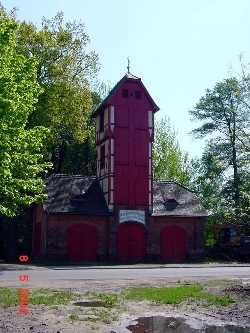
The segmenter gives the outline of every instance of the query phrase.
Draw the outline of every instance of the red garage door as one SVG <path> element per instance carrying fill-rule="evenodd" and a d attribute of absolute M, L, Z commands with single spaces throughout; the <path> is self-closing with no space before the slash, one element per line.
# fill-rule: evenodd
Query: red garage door
<path fill-rule="evenodd" d="M 161 235 L 161 259 L 164 260 L 168 261 L 173 260 L 185 260 L 186 258 L 186 231 L 182 227 L 176 226 L 169 226 L 171 227 L 166 227 L 162 230 Z"/>
<path fill-rule="evenodd" d="M 139 262 L 145 260 L 145 232 L 144 228 L 138 225 L 134 224 L 126 224 L 128 225 L 121 226 L 118 231 L 118 260 L 122 261 Z"/>
<path fill-rule="evenodd" d="M 68 261 L 93 261 L 97 260 L 97 231 L 95 227 L 85 224 L 79 224 L 73 226 L 69 228 L 68 233 Z"/>

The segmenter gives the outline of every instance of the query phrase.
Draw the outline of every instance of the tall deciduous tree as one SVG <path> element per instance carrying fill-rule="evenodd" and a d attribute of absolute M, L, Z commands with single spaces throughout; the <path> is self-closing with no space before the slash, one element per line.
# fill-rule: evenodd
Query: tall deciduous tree
<path fill-rule="evenodd" d="M 202 97 L 190 113 L 195 121 L 201 122 L 201 125 L 190 133 L 196 138 L 202 138 L 210 136 L 203 155 L 202 162 L 206 164 L 206 170 L 205 175 L 215 182 L 220 182 L 220 190 L 217 194 L 217 201 L 224 201 L 224 217 L 230 219 L 241 219 L 245 206 L 244 199 L 244 184 L 243 179 L 249 178 L 248 170 L 249 162 L 249 151 L 246 142 L 249 132 L 249 111 L 245 105 L 246 95 L 246 91 L 243 87 L 241 82 L 233 77 L 216 84 L 212 90 L 207 90 L 206 95 Z"/>
<path fill-rule="evenodd" d="M 70 22 L 64 23 L 63 13 L 58 13 L 55 17 L 50 20 L 44 18 L 42 21 L 42 27 L 39 31 L 33 23 L 22 22 L 18 30 L 18 48 L 21 53 L 28 57 L 35 57 L 38 59 L 37 76 L 38 82 L 43 88 L 43 92 L 39 97 L 36 109 L 30 116 L 28 126 L 30 128 L 38 125 L 42 125 L 50 129 L 50 135 L 47 142 L 47 151 L 48 157 L 52 160 L 54 169 L 53 172 L 60 172 L 62 171 L 67 149 L 71 143 L 82 143 L 89 135 L 89 117 L 92 110 L 92 97 L 90 89 L 90 80 L 94 78 L 99 69 L 99 64 L 98 55 L 94 52 L 87 52 L 86 47 L 90 40 L 86 33 L 82 22 Z"/>
<path fill-rule="evenodd" d="M 7 17 L 6 12 L 0 11 L 0 51 L 1 55 L 0 60 L 0 213 L 9 216 L 14 216 L 17 212 L 19 205 L 25 204 L 28 205 L 32 202 L 42 199 L 40 193 L 43 187 L 42 179 L 37 176 L 49 167 L 48 163 L 43 163 L 43 156 L 41 155 L 42 143 L 45 137 L 47 130 L 43 127 L 35 127 L 27 130 L 26 125 L 29 117 L 33 111 L 41 90 L 37 82 L 36 72 L 37 68 L 37 63 L 35 59 L 31 57 L 27 59 L 23 56 L 16 53 L 16 37 L 15 32 L 18 26 L 16 22 Z"/>
<path fill-rule="evenodd" d="M 17 227 L 18 223 L 17 215 L 20 207 L 24 205 L 29 205 L 33 202 L 41 201 L 43 197 L 41 193 L 43 188 L 43 182 L 39 175 L 47 170 L 50 165 L 43 162 L 42 148 L 42 144 L 48 131 L 44 127 L 36 126 L 28 130 L 26 126 L 29 118 L 33 111 L 39 95 L 42 91 L 37 81 L 37 61 L 31 57 L 28 59 L 16 52 L 16 30 L 19 25 L 0 8 L 0 119 L 0 217 L 9 217 L 8 260 L 16 260 L 18 253 L 18 231 Z"/>
<path fill-rule="evenodd" d="M 73 139 L 69 142 L 66 148 L 65 157 L 61 169 L 63 173 L 72 174 L 96 175 L 96 157 L 95 134 L 95 123 L 93 118 L 89 117 L 87 124 L 88 135 L 83 143 L 77 141 Z M 102 101 L 101 96 L 96 92 L 92 92 L 93 110 L 94 112 Z"/>
<path fill-rule="evenodd" d="M 210 216 L 205 221 L 204 225 L 205 237 L 206 245 L 214 245 L 214 239 L 213 226 L 215 223 L 224 222 L 229 212 L 226 198 L 222 197 L 223 186 L 224 184 L 224 179 L 220 166 L 219 167 L 212 151 L 211 152 L 207 146 L 201 157 L 192 160 L 190 171 L 191 176 L 190 189 L 194 191 L 200 200 L 202 205 Z"/>
<path fill-rule="evenodd" d="M 189 166 L 190 161 L 187 153 L 182 151 L 178 142 L 177 137 L 177 133 L 171 125 L 169 118 L 166 117 L 161 119 L 155 123 L 155 135 L 153 147 L 153 164 L 154 180 L 170 180 L 175 181 L 185 186 L 188 186 L 190 181 Z"/>

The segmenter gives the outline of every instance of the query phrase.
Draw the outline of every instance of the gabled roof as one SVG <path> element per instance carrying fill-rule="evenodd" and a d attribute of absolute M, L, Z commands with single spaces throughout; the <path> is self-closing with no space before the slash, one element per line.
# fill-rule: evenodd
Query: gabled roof
<path fill-rule="evenodd" d="M 208 216 L 207 212 L 204 209 L 200 202 L 196 196 L 192 191 L 185 187 L 175 182 L 171 181 L 153 181 L 153 192 L 154 190 L 153 199 L 153 211 L 152 216 L 168 216 L 191 217 L 204 217 Z M 177 204 L 171 208 L 167 206 L 172 202 L 176 202 Z"/>
<path fill-rule="evenodd" d="M 43 192 L 49 196 L 43 202 L 43 206 L 44 210 L 50 213 L 92 214 L 108 214 L 109 212 L 103 193 L 98 180 L 96 177 L 83 176 L 77 175 L 69 175 L 55 174 L 44 180 L 46 186 Z"/>
<path fill-rule="evenodd" d="M 107 97 L 106 97 L 98 108 L 99 109 L 95 110 L 92 114 L 92 117 L 96 117 L 99 113 L 102 110 L 109 106 L 109 101 L 112 97 L 118 88 L 126 81 L 137 81 L 141 86 L 144 91 L 147 95 L 151 102 L 153 106 L 153 108 L 154 109 L 150 110 L 155 112 L 159 110 L 159 108 L 155 103 L 147 90 L 141 80 L 141 78 L 135 76 L 130 73 L 127 73 L 114 87 L 109 93 Z"/>

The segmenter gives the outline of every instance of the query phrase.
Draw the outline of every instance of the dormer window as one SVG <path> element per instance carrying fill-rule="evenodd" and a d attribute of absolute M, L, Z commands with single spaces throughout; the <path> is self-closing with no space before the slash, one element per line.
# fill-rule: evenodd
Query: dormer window
<path fill-rule="evenodd" d="M 173 211 L 179 204 L 174 198 L 170 198 L 168 199 L 163 203 L 167 211 Z"/>
<path fill-rule="evenodd" d="M 71 198 L 70 201 L 74 203 L 81 202 L 86 202 L 87 200 L 84 194 L 78 194 L 80 195 L 76 195 Z"/>

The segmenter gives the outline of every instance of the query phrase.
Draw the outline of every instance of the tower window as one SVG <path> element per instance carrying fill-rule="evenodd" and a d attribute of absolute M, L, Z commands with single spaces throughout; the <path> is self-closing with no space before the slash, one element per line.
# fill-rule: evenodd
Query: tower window
<path fill-rule="evenodd" d="M 100 156 L 101 154 L 100 159 L 100 165 L 101 169 L 104 169 L 105 167 L 105 145 L 103 145 L 102 147 L 101 145 L 101 149 Z"/>
<path fill-rule="evenodd" d="M 122 89 L 122 97 L 124 98 L 128 98 L 129 94 L 129 93 L 128 89 Z"/>
<path fill-rule="evenodd" d="M 141 100 L 141 91 L 135 91 L 135 99 L 137 99 Z"/>

